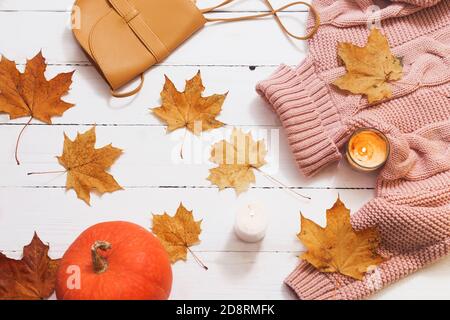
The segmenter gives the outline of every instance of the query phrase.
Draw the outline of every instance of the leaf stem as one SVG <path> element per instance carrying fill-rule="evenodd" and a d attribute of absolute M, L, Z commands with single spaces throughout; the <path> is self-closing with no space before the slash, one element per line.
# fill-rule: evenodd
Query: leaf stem
<path fill-rule="evenodd" d="M 187 128 L 185 128 L 185 132 L 183 138 L 181 147 L 180 151 L 180 155 L 181 159 L 184 159 L 183 151 L 186 138 L 187 134 Z"/>
<path fill-rule="evenodd" d="M 195 260 L 203 269 L 208 270 L 208 268 L 194 253 L 187 245 L 186 247 L 190 253 L 191 253 Z"/>
<path fill-rule="evenodd" d="M 26 124 L 24 125 L 19 134 L 16 141 L 15 152 L 15 158 L 17 165 L 20 165 L 20 162 L 18 158 L 18 153 L 19 143 L 22 135 L 24 131 L 29 125 L 31 122 L 33 118 L 33 117 L 31 114 L 30 118 Z"/>
<path fill-rule="evenodd" d="M 66 170 L 60 170 L 56 171 L 52 171 L 36 172 L 28 172 L 27 175 L 35 175 L 52 174 L 65 173 L 68 171 Z"/>
<path fill-rule="evenodd" d="M 253 167 L 256 170 L 262 174 L 268 179 L 278 184 L 284 188 L 282 189 L 290 192 L 296 195 L 305 199 L 311 200 L 311 197 L 303 195 L 293 190 L 288 186 L 279 180 L 266 173 L 259 168 Z"/>

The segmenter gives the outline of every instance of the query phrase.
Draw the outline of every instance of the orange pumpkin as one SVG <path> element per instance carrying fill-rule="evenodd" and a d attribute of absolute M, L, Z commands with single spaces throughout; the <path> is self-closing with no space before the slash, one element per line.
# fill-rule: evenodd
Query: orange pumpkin
<path fill-rule="evenodd" d="M 56 294 L 58 299 L 77 300 L 124 300 L 128 299 L 137 300 L 160 300 L 169 298 L 172 282 L 172 273 L 168 255 L 157 238 L 150 232 L 142 227 L 132 223 L 117 221 L 100 223 L 89 228 L 78 237 L 65 253 L 61 261 L 57 277 Z"/>

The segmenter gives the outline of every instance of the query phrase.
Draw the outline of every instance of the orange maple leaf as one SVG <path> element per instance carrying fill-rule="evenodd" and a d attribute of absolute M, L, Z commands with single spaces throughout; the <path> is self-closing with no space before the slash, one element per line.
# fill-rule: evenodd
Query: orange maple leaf
<path fill-rule="evenodd" d="M 72 78 L 74 71 L 66 73 L 59 74 L 50 80 L 45 79 L 46 63 L 41 51 L 35 57 L 27 61 L 24 73 L 21 73 L 17 70 L 16 63 L 4 57 L 0 60 L 0 113 L 7 113 L 11 119 L 26 117 L 30 118 L 19 134 L 17 141 L 15 155 L 17 164 L 20 164 L 18 157 L 18 146 L 20 138 L 25 128 L 31 123 L 32 119 L 36 119 L 51 125 L 51 118 L 55 116 L 61 116 L 65 111 L 75 105 L 63 101 L 61 97 L 67 94 L 72 83 Z"/>
<path fill-rule="evenodd" d="M 44 244 L 35 233 L 31 243 L 24 247 L 23 252 L 23 256 L 21 260 L 17 260 L 6 257 L 4 254 L 0 253 L 0 299 L 17 300 L 38 300 L 45 299 L 51 296 L 55 288 L 56 276 L 56 272 L 58 268 L 60 260 L 56 260 L 52 259 L 48 256 L 49 246 Z"/>

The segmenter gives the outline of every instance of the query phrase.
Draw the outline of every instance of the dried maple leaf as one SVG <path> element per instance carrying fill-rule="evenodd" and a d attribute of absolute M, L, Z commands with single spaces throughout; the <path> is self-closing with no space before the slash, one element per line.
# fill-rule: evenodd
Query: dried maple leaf
<path fill-rule="evenodd" d="M 94 189 L 101 194 L 115 191 L 123 189 L 110 174 L 105 171 L 109 168 L 122 153 L 122 150 L 114 147 L 110 144 L 99 149 L 95 149 L 96 138 L 95 127 L 82 134 L 78 133 L 76 139 L 72 142 L 64 133 L 64 141 L 63 154 L 58 159 L 61 165 L 65 166 L 67 174 L 66 189 L 74 189 L 77 194 L 78 198 L 84 200 L 88 205 L 90 202 L 90 190 Z"/>
<path fill-rule="evenodd" d="M 173 218 L 166 213 L 162 215 L 153 215 L 153 223 L 152 230 L 161 242 L 169 255 L 171 262 L 173 263 L 179 260 L 186 260 L 188 250 L 193 254 L 189 247 L 198 244 L 200 241 L 199 236 L 201 232 L 201 224 L 202 220 L 198 221 L 194 220 L 192 211 L 188 211 L 181 202 Z M 199 262 L 198 258 L 194 255 L 198 263 Z M 203 264 L 201 265 L 206 269 L 207 269 Z"/>
<path fill-rule="evenodd" d="M 45 79 L 46 62 L 40 51 L 33 59 L 27 61 L 24 73 L 21 73 L 17 70 L 15 62 L 11 61 L 4 57 L 1 58 L 0 65 L 0 112 L 9 114 L 10 119 L 14 119 L 28 116 L 30 118 L 28 122 L 20 132 L 16 147 L 16 161 L 18 165 L 19 163 L 17 152 L 19 140 L 22 133 L 26 126 L 30 123 L 32 119 L 37 119 L 47 124 L 51 124 L 51 117 L 56 116 L 61 116 L 65 111 L 74 106 L 74 105 L 61 100 L 61 97 L 68 93 L 72 80 L 73 72 L 59 74 L 49 81 Z"/>
<path fill-rule="evenodd" d="M 392 98 L 392 90 L 388 82 L 402 79 L 403 71 L 401 60 L 391 54 L 388 41 L 381 33 L 378 29 L 372 29 L 366 47 L 359 47 L 349 43 L 339 43 L 338 50 L 338 55 L 345 62 L 347 73 L 333 83 L 340 88 L 349 91 L 354 94 L 363 94 L 367 95 L 369 104 L 385 99 Z"/>
<path fill-rule="evenodd" d="M 246 191 L 251 183 L 255 183 L 255 176 L 253 170 L 259 170 L 259 168 L 266 164 L 264 159 L 267 153 L 264 141 L 260 140 L 255 142 L 250 133 L 245 134 L 242 130 L 234 129 L 231 136 L 231 142 L 223 140 L 214 145 L 211 152 L 211 160 L 219 166 L 210 170 L 210 174 L 208 178 L 212 183 L 218 186 L 220 190 L 229 187 L 234 188 L 237 194 Z"/>
<path fill-rule="evenodd" d="M 23 256 L 21 260 L 10 259 L 0 252 L 0 299 L 15 300 L 28 300 L 45 299 L 51 296 L 55 288 L 56 274 L 60 259 L 54 260 L 48 257 L 49 246 L 43 244 L 35 232 L 33 239 L 30 244 L 24 247 L 23 252 Z"/>
<path fill-rule="evenodd" d="M 382 257 L 376 253 L 380 241 L 377 229 L 371 228 L 360 231 L 354 231 L 350 221 L 350 212 L 338 197 L 338 199 L 332 208 L 327 210 L 327 226 L 323 228 L 311 221 L 301 216 L 301 230 L 297 237 L 308 249 L 301 257 L 322 272 L 337 272 L 355 279 L 361 280 L 366 272 L 383 261 Z"/>
<path fill-rule="evenodd" d="M 179 92 L 169 78 L 165 75 L 165 84 L 161 94 L 162 106 L 152 109 L 153 113 L 162 120 L 167 123 L 169 132 L 173 131 L 180 128 L 186 128 L 198 136 L 203 131 L 221 127 L 225 124 L 215 119 L 220 113 L 227 94 L 222 95 L 216 94 L 206 97 L 201 97 L 205 88 L 202 83 L 200 71 L 190 80 L 186 81 L 185 92 Z"/>

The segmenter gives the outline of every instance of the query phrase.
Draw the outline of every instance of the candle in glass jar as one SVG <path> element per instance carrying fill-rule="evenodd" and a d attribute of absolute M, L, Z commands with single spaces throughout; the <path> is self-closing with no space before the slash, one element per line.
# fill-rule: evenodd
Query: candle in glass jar
<path fill-rule="evenodd" d="M 352 167 L 362 171 L 373 171 L 378 169 L 384 165 L 388 158 L 390 150 L 389 142 L 384 134 L 375 129 L 365 128 L 367 129 L 361 129 L 355 132 L 351 137 L 347 145 L 347 158 Z"/>
<path fill-rule="evenodd" d="M 242 240 L 246 242 L 257 242 L 263 239 L 265 235 L 268 224 L 267 216 L 265 212 L 262 207 L 256 204 L 250 204 L 243 207 L 237 212 L 234 228 L 236 235 Z"/>

